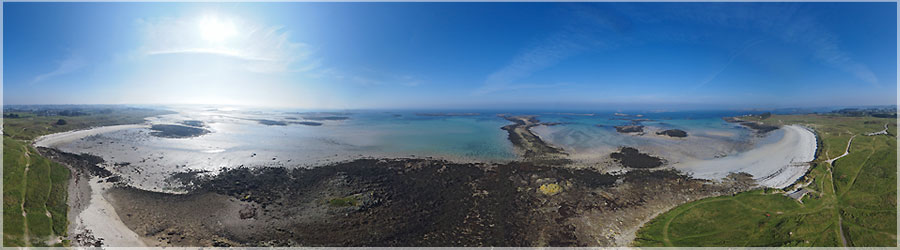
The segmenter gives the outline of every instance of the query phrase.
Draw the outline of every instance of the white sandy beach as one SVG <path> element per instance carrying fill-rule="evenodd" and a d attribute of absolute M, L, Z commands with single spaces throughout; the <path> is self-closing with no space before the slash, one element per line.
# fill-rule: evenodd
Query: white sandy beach
<path fill-rule="evenodd" d="M 779 141 L 756 148 L 743 153 L 717 159 L 690 161 L 674 164 L 673 167 L 688 173 L 697 178 L 716 180 L 726 177 L 729 173 L 744 172 L 751 174 L 758 184 L 762 186 L 777 188 L 787 187 L 803 176 L 810 167 L 809 162 L 814 160 L 817 145 L 815 134 L 806 128 L 796 125 L 788 125 L 781 128 L 784 132 L 784 136 Z"/>
<path fill-rule="evenodd" d="M 121 220 L 113 207 L 104 195 L 106 189 L 110 188 L 112 184 L 107 182 L 98 183 L 102 179 L 98 177 L 91 177 L 88 182 L 90 187 L 90 201 L 84 209 L 77 214 L 71 226 L 73 235 L 88 230 L 97 239 L 102 239 L 103 246 L 124 247 L 145 247 L 147 246 L 141 238 L 124 224 Z"/>
<path fill-rule="evenodd" d="M 150 127 L 149 125 L 143 124 L 130 124 L 128 125 L 124 125 L 104 126 L 81 130 L 70 131 L 51 134 L 39 137 L 34 142 L 34 146 L 39 147 L 53 147 L 89 136 L 105 133 L 126 129 Z"/>

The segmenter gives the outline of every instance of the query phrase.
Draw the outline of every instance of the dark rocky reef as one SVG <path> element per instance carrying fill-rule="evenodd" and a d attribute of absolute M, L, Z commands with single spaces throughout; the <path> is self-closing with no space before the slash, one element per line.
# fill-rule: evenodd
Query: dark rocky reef
<path fill-rule="evenodd" d="M 90 176 L 109 177 L 113 174 L 108 170 L 98 165 L 105 162 L 103 158 L 93 155 L 84 153 L 82 154 L 76 154 L 64 152 L 53 148 L 41 147 L 37 147 L 38 152 L 42 155 L 56 162 L 62 163 L 70 167 L 75 172 L 72 174 L 83 176 Z"/>
<path fill-rule="evenodd" d="M 682 130 L 676 129 L 669 129 L 667 130 L 656 132 L 657 135 L 665 135 L 671 137 L 683 138 L 688 136 L 687 132 Z"/>
<path fill-rule="evenodd" d="M 603 174 L 593 170 L 552 167 L 520 162 L 505 164 L 461 164 L 444 161 L 419 159 L 363 159 L 316 168 L 244 168 L 228 169 L 215 176 L 197 177 L 191 182 L 196 184 L 188 194 L 178 195 L 157 193 L 129 188 L 113 188 L 109 194 L 124 223 L 138 234 L 162 242 L 162 246 L 383 246 L 387 247 L 416 246 L 591 246 L 612 244 L 612 239 L 598 233 L 633 224 L 652 215 L 645 207 L 670 206 L 699 198 L 745 190 L 750 184 L 715 184 L 693 179 L 671 170 L 653 171 L 636 170 L 620 175 Z"/>
<path fill-rule="evenodd" d="M 289 122 L 290 124 L 294 124 L 310 126 L 320 126 L 324 124 L 318 122 L 302 121 L 300 122 Z"/>
<path fill-rule="evenodd" d="M 757 132 L 758 133 L 766 133 L 779 129 L 779 127 L 778 126 L 770 125 L 765 124 L 756 122 L 742 122 L 740 124 L 749 128 Z"/>
<path fill-rule="evenodd" d="M 303 118 L 307 120 L 320 121 L 333 121 L 346 120 L 351 118 L 347 116 L 346 116 L 304 116 Z"/>
<path fill-rule="evenodd" d="M 186 138 L 200 136 L 208 133 L 211 131 L 201 128 L 180 125 L 168 124 L 156 124 L 151 126 L 151 135 L 159 137 L 172 138 Z"/>
<path fill-rule="evenodd" d="M 416 113 L 415 115 L 419 116 L 423 116 L 442 117 L 463 116 L 477 116 L 481 114 L 479 113 Z"/>
<path fill-rule="evenodd" d="M 534 116 L 513 116 L 499 115 L 507 120 L 515 123 L 501 128 L 508 132 L 508 138 L 515 147 L 521 151 L 525 161 L 542 164 L 555 165 L 562 165 L 572 162 L 566 158 L 567 153 L 562 149 L 545 142 L 531 131 L 530 128 L 535 126 L 542 125 L 551 126 L 561 124 L 559 123 L 542 123 Z"/>
<path fill-rule="evenodd" d="M 760 122 L 752 121 L 746 121 L 737 117 L 724 117 L 723 120 L 730 123 L 736 123 L 746 127 L 760 134 L 763 134 L 779 129 L 779 126 L 765 124 Z"/>
<path fill-rule="evenodd" d="M 639 168 L 637 169 L 655 168 L 660 166 L 665 162 L 660 158 L 654 157 L 644 153 L 639 152 L 637 149 L 629 147 L 622 147 L 619 152 L 614 152 L 610 154 L 610 157 L 614 159 L 624 166 L 628 168 Z"/>
<path fill-rule="evenodd" d="M 206 124 L 202 121 L 198 120 L 185 120 L 179 123 L 189 126 L 198 127 L 204 127 L 205 125 Z"/>
<path fill-rule="evenodd" d="M 256 120 L 256 121 L 263 125 L 273 126 L 285 126 L 289 124 L 293 124 L 311 126 L 320 126 L 324 124 L 319 122 L 305 121 L 279 121 L 263 119 Z"/>
<path fill-rule="evenodd" d="M 622 133 L 643 133 L 643 125 L 625 125 L 621 126 L 615 126 L 617 132 Z"/>
<path fill-rule="evenodd" d="M 286 126 L 288 123 L 281 121 L 270 120 L 264 119 L 255 120 L 261 124 L 269 126 Z"/>

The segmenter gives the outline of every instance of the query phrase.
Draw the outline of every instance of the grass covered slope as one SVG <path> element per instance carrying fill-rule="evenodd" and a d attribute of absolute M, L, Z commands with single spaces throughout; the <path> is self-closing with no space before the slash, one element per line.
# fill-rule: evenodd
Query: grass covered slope
<path fill-rule="evenodd" d="M 4 246 L 40 246 L 59 245 L 63 242 L 56 236 L 65 236 L 68 223 L 67 218 L 67 188 L 69 176 L 69 171 L 66 167 L 51 161 L 39 155 L 24 142 L 4 137 L 4 224 Z"/>
<path fill-rule="evenodd" d="M 4 246 L 25 246 L 24 230 L 25 220 L 23 213 L 23 205 L 25 197 L 25 172 L 26 160 L 24 156 L 26 148 L 23 143 L 6 137 L 3 137 L 3 144 L 4 152 L 3 157 L 3 218 Z"/>
<path fill-rule="evenodd" d="M 88 110 L 77 116 L 63 116 L 57 115 L 43 116 L 27 112 L 10 112 L 3 115 L 14 115 L 3 119 L 3 247 L 24 246 L 63 246 L 67 244 L 63 239 L 67 234 L 68 221 L 67 217 L 68 181 L 71 173 L 67 167 L 42 156 L 30 145 L 32 140 L 42 135 L 99 126 L 142 123 L 145 117 L 170 113 L 169 111 L 142 109 L 121 108 L 121 109 Z"/>
<path fill-rule="evenodd" d="M 811 191 L 800 202 L 784 195 L 783 190 L 755 190 L 735 195 L 709 198 L 682 205 L 658 216 L 646 224 L 639 232 L 633 244 L 639 246 L 897 246 L 897 229 L 896 120 L 887 118 L 810 115 L 776 116 L 761 121 L 768 124 L 802 124 L 815 129 L 822 143 L 814 167 L 799 183 L 811 183 L 805 189 Z M 851 137 L 853 138 L 848 155 L 834 161 L 832 166 L 828 161 L 844 154 Z M 866 136 L 869 133 L 884 130 L 887 123 L 889 135 Z"/>

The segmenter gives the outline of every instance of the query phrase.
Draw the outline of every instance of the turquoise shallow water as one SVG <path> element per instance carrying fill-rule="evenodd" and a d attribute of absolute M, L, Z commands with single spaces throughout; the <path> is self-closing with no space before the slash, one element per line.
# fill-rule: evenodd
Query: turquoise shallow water
<path fill-rule="evenodd" d="M 188 120 L 202 120 L 211 133 L 197 137 L 178 139 L 151 136 L 148 128 L 135 128 L 106 133 L 74 141 L 58 147 L 65 151 L 98 155 L 111 162 L 128 162 L 132 164 L 116 169 L 138 185 L 157 189 L 172 173 L 193 170 L 214 171 L 223 168 L 246 166 L 287 166 L 312 167 L 364 157 L 433 157 L 456 161 L 505 162 L 517 159 L 517 155 L 502 127 L 511 123 L 498 116 L 503 111 L 455 111 L 451 113 L 479 113 L 465 116 L 426 116 L 421 113 L 444 113 L 448 111 L 355 111 L 336 113 L 299 113 L 293 110 L 224 110 L 204 108 L 179 108 L 177 114 L 148 118 L 150 124 L 173 124 Z M 575 156 L 604 156 L 617 147 L 630 146 L 677 161 L 682 158 L 697 158 L 704 159 L 746 150 L 750 139 L 748 130 L 723 122 L 720 117 L 738 115 L 735 113 L 646 113 L 639 119 L 652 119 L 641 123 L 652 129 L 677 128 L 688 131 L 690 135 L 687 139 L 672 139 L 654 135 L 637 136 L 618 134 L 612 126 L 629 124 L 634 117 L 617 116 L 610 112 L 587 116 L 541 111 L 521 111 L 506 114 L 537 114 L 542 121 L 563 123 L 552 127 L 539 126 L 532 129 L 542 138 L 571 152 Z M 279 126 L 260 124 L 261 119 L 288 123 L 301 121 L 322 122 L 322 126 L 309 126 L 294 124 Z M 314 120 L 306 118 L 314 116 L 340 116 L 349 118 L 345 120 Z"/>
<path fill-rule="evenodd" d="M 752 137 L 750 131 L 735 124 L 725 122 L 722 117 L 741 115 L 737 112 L 722 112 L 704 111 L 702 112 L 641 112 L 624 114 L 611 112 L 585 113 L 546 112 L 539 117 L 542 121 L 563 123 L 556 126 L 535 128 L 534 131 L 546 141 L 561 146 L 579 157 L 594 159 L 599 159 L 620 147 L 634 147 L 676 161 L 687 159 L 709 159 L 748 150 L 752 146 L 771 141 Z M 614 126 L 644 124 L 644 135 L 634 135 L 618 133 Z M 689 137 L 676 139 L 658 135 L 654 133 L 666 129 L 678 129 L 686 131 Z"/>
<path fill-rule="evenodd" d="M 499 128 L 510 123 L 505 120 L 492 114 L 486 114 L 475 116 L 456 116 L 440 117 L 420 116 L 410 112 L 394 112 L 390 113 L 364 113 L 353 115 L 353 118 L 335 126 L 338 133 L 347 133 L 351 131 L 364 131 L 373 133 L 373 142 L 370 146 L 372 150 L 387 153 L 395 153 L 415 155 L 436 156 L 447 155 L 465 158 L 493 161 L 501 161 L 512 160 L 516 158 L 512 144 L 508 141 L 506 132 Z"/>
<path fill-rule="evenodd" d="M 203 153 L 211 161 L 217 157 L 228 159 L 215 165 L 222 166 L 241 163 L 240 157 L 255 154 L 275 158 L 274 162 L 314 164 L 318 162 L 363 157 L 438 157 L 456 160 L 487 161 L 509 161 L 518 158 L 502 127 L 511 123 L 498 115 L 535 114 L 542 122 L 557 122 L 562 124 L 550 127 L 537 127 L 532 130 L 549 142 L 575 152 L 614 148 L 622 146 L 676 148 L 686 143 L 705 142 L 704 146 L 718 148 L 712 151 L 733 151 L 742 149 L 734 146 L 746 141 L 749 133 L 746 129 L 724 122 L 720 117 L 738 115 L 733 112 L 636 113 L 626 115 L 610 112 L 587 113 L 532 111 L 507 112 L 495 111 L 361 111 L 313 113 L 292 110 L 226 110 L 203 108 L 181 108 L 178 113 L 149 119 L 152 124 L 176 123 L 186 120 L 201 120 L 212 133 L 200 137 L 184 139 L 157 138 L 139 133 L 106 135 L 146 150 L 161 150 Z M 635 136 L 616 133 L 614 126 L 634 123 L 636 118 L 645 126 L 650 136 Z M 691 134 L 687 140 L 667 140 L 654 135 L 653 131 L 672 128 L 681 129 Z M 85 147 L 73 146 L 84 151 L 116 150 L 93 144 Z M 276 126 L 261 124 L 262 119 L 289 123 L 285 126 Z M 348 118 L 344 120 L 316 120 L 311 117 L 338 116 Z M 288 124 L 296 121 L 321 122 L 322 126 Z M 184 163 L 191 166 L 197 163 Z"/>

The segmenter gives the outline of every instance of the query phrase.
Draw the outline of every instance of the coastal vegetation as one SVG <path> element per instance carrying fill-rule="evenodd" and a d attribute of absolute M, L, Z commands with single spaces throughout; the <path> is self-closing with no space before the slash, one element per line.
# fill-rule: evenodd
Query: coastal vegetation
<path fill-rule="evenodd" d="M 42 135 L 74 130 L 86 129 L 91 127 L 144 123 L 144 118 L 154 116 L 174 113 L 170 111 L 148 109 L 132 108 L 120 108 L 110 112 L 105 109 L 76 111 L 81 115 L 73 116 L 51 115 L 45 115 L 48 111 L 38 109 L 29 111 L 19 110 L 4 111 L 4 116 L 11 116 L 15 115 L 18 118 L 6 119 L 3 120 L 3 135 L 14 139 L 30 141 Z M 61 119 L 64 119 L 66 123 L 61 125 L 56 123 Z M 73 111 L 66 114 L 71 114 Z"/>
<path fill-rule="evenodd" d="M 754 124 L 800 124 L 814 129 L 821 141 L 814 167 L 798 183 L 783 190 L 773 189 L 760 189 L 737 194 L 708 198 L 681 205 L 658 216 L 649 222 L 639 231 L 633 245 L 638 246 L 879 246 L 897 246 L 896 171 L 896 120 L 874 117 L 851 117 L 831 114 L 827 115 L 782 115 L 741 117 Z M 797 200 L 787 196 L 788 191 L 805 189 L 806 193 Z M 881 130 L 886 130 L 886 134 L 866 135 Z"/>
<path fill-rule="evenodd" d="M 359 195 L 352 195 L 348 196 L 335 198 L 328 200 L 328 203 L 333 206 L 340 207 L 356 206 L 360 205 L 360 202 L 358 198 Z"/>
<path fill-rule="evenodd" d="M 41 155 L 31 144 L 32 140 L 43 135 L 54 133 L 100 126 L 117 125 L 143 122 L 145 117 L 172 113 L 168 111 L 126 108 L 116 109 L 88 109 L 54 111 L 42 109 L 26 110 L 9 110 L 4 113 L 3 136 L 3 233 L 4 247 L 49 246 L 64 246 L 69 243 L 61 238 L 67 235 L 68 219 L 68 182 L 70 178 L 70 169 Z"/>
<path fill-rule="evenodd" d="M 3 137 L 4 153 L 3 157 L 4 175 L 3 181 L 4 189 L 4 213 L 3 217 L 4 237 L 4 246 L 61 246 L 65 243 L 54 236 L 65 236 L 68 223 L 66 202 L 69 174 L 69 170 L 64 166 L 46 159 L 25 143 L 8 137 Z"/>

